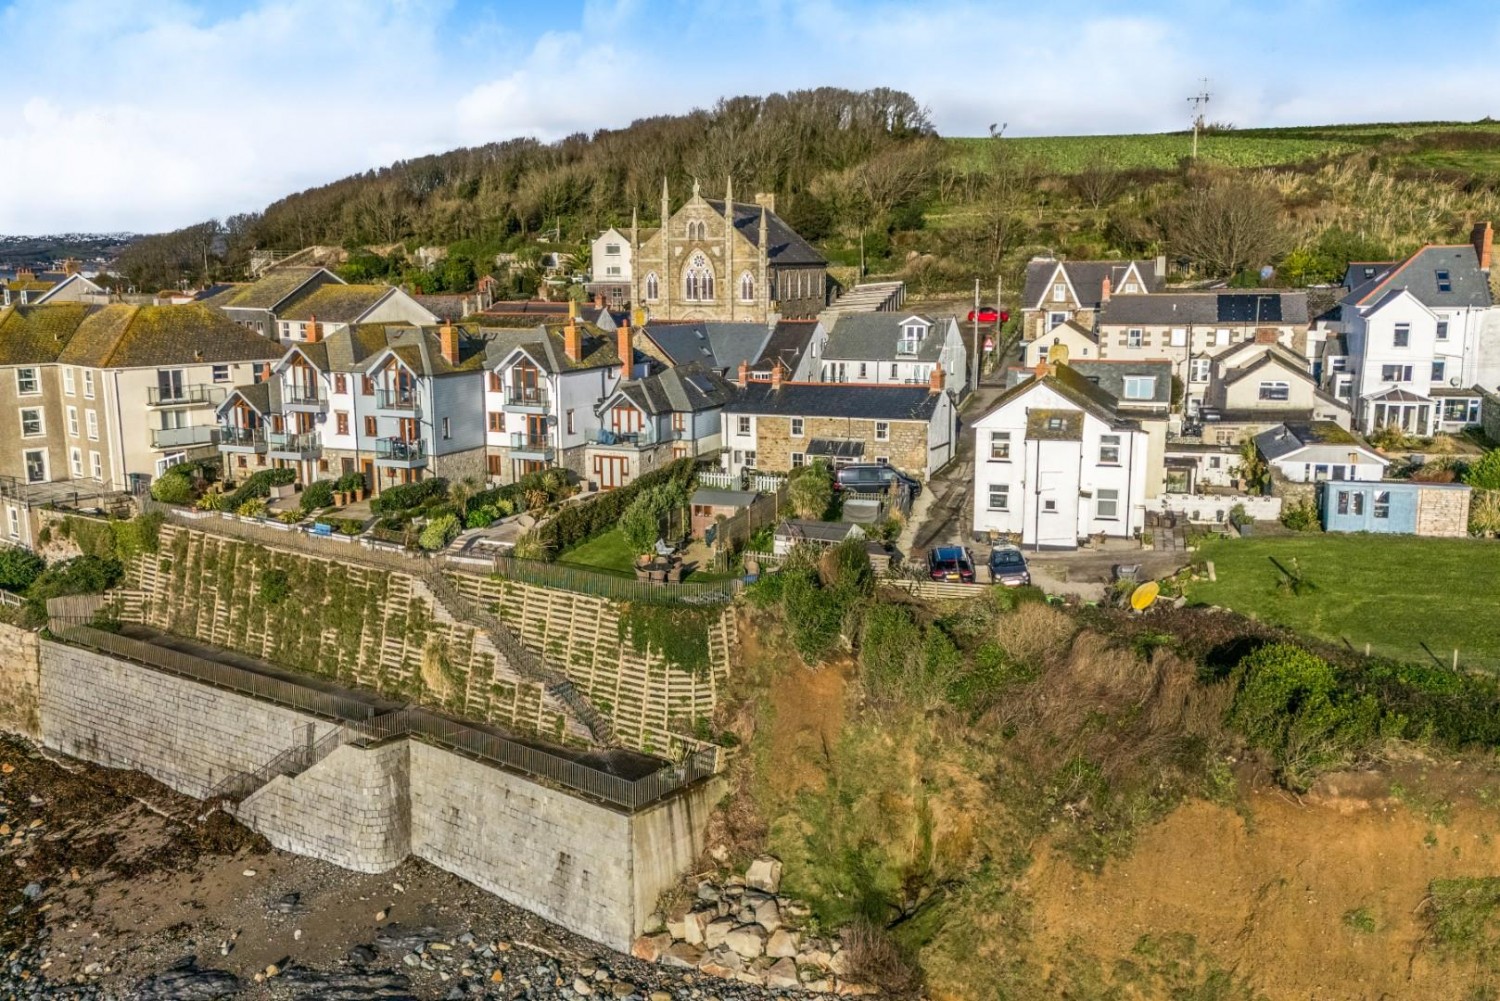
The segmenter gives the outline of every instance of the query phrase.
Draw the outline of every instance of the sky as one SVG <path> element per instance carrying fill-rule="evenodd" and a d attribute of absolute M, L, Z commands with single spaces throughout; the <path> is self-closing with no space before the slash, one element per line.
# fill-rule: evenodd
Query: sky
<path fill-rule="evenodd" d="M 1208 118 L 1248 126 L 1500 117 L 1500 2 L 1371 0 L 1024 3 L 966 0 L 525 0 L 0 0 L 0 90 L 9 111 L 0 127 L 0 235 L 160 230 L 261 208 L 283 195 L 407 157 L 526 135 L 549 139 L 711 105 L 721 97 L 823 86 L 899 88 L 923 102 L 944 135 L 983 135 L 993 123 L 1015 136 L 1175 130 L 1190 122 L 1189 98 L 1209 78 Z"/>

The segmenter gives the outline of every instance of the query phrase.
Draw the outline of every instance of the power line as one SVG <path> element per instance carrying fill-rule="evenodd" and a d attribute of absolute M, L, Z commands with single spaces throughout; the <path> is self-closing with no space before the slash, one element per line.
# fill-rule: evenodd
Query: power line
<path fill-rule="evenodd" d="M 1202 78 L 1200 89 L 1197 94 L 1187 99 L 1193 106 L 1194 113 L 1193 126 L 1192 159 L 1196 160 L 1198 153 L 1198 144 L 1199 134 L 1204 126 L 1204 116 L 1203 112 L 1210 100 L 1211 94 L 1208 89 L 1209 83 L 1208 78 Z"/>

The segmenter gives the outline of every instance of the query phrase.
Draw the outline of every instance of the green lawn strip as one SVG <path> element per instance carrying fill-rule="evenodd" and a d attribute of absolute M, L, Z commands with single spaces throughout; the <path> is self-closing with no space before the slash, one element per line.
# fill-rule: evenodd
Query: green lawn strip
<path fill-rule="evenodd" d="M 1457 647 L 1461 665 L 1500 667 L 1500 618 L 1494 614 L 1496 597 L 1500 595 L 1500 546 L 1480 540 L 1350 535 L 1309 535 L 1304 537 L 1224 540 L 1206 545 L 1200 555 L 1215 564 L 1217 582 L 1200 581 L 1189 585 L 1186 593 L 1192 604 L 1219 605 L 1334 642 L 1347 642 L 1359 651 L 1368 643 L 1372 653 L 1408 660 L 1429 660 L 1424 644 L 1445 664 Z M 1276 564 L 1299 574 L 1315 586 L 1297 596 L 1277 584 L 1284 577 Z"/>
<path fill-rule="evenodd" d="M 634 555 L 630 552 L 623 535 L 618 529 L 613 529 L 585 542 L 562 554 L 558 559 L 558 563 L 612 572 L 634 577 Z"/>

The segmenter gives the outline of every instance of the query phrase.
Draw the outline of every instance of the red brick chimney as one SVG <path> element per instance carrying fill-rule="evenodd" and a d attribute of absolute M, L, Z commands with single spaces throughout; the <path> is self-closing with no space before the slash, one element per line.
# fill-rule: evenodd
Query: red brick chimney
<path fill-rule="evenodd" d="M 1481 270 L 1487 271 L 1491 270 L 1493 251 L 1493 228 L 1491 223 L 1487 221 L 1476 225 L 1471 235 L 1471 239 L 1479 259 L 1479 266 Z"/>
<path fill-rule="evenodd" d="M 570 316 L 564 333 L 564 348 L 566 356 L 574 362 L 581 362 L 583 355 L 582 336 L 575 319 Z"/>
<path fill-rule="evenodd" d="M 1107 274 L 1103 279 L 1101 285 L 1101 303 L 1107 303 L 1110 301 L 1112 289 L 1111 280 Z"/>
<path fill-rule="evenodd" d="M 750 367 L 748 361 L 742 360 L 739 365 L 738 369 L 737 382 L 741 387 L 747 386 L 750 378 Z"/>
<path fill-rule="evenodd" d="M 931 393 L 938 393 L 943 391 L 945 383 L 945 374 L 941 365 L 937 363 L 932 371 L 929 383 Z"/>
<path fill-rule="evenodd" d="M 457 366 L 459 362 L 459 334 L 457 329 L 449 322 L 443 325 L 439 331 L 439 346 L 441 355 L 450 366 Z"/>
<path fill-rule="evenodd" d="M 1279 339 L 1279 331 L 1275 328 L 1266 327 L 1256 328 L 1254 336 L 1254 343 L 1261 345 L 1269 345 L 1278 343 Z"/>
<path fill-rule="evenodd" d="M 596 309 L 604 310 L 605 306 L 605 296 L 601 293 L 596 293 L 594 300 L 594 305 Z"/>
<path fill-rule="evenodd" d="M 771 371 L 771 385 L 773 391 L 779 390 L 783 382 L 783 365 L 778 359 L 774 364 Z"/>
<path fill-rule="evenodd" d="M 261 373 L 260 382 L 269 382 L 273 376 L 272 365 L 270 362 L 265 362 L 261 367 Z"/>
<path fill-rule="evenodd" d="M 632 332 L 627 319 L 616 329 L 617 343 L 617 353 L 621 361 L 622 367 L 621 378 L 628 379 L 632 377 L 633 359 Z"/>
<path fill-rule="evenodd" d="M 306 333 L 306 339 L 307 343 L 317 343 L 321 338 L 319 325 L 315 315 L 311 315 L 308 323 Z"/>

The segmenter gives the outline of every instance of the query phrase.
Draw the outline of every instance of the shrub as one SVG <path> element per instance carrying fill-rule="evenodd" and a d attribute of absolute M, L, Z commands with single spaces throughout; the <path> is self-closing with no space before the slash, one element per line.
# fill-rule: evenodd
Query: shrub
<path fill-rule="evenodd" d="M 195 492 L 195 485 L 187 466 L 178 465 L 170 468 L 150 485 L 151 498 L 161 503 L 177 505 L 185 505 L 192 502 Z"/>
<path fill-rule="evenodd" d="M 815 462 L 796 471 L 789 481 L 789 496 L 791 505 L 799 518 L 822 519 L 832 504 L 833 496 L 833 476 L 825 463 Z"/>
<path fill-rule="evenodd" d="M 1249 515 L 1243 503 L 1237 503 L 1230 508 L 1227 521 L 1237 529 L 1253 522 L 1253 520 Z"/>
<path fill-rule="evenodd" d="M 640 477 L 631 484 L 605 493 L 584 503 L 567 506 L 537 530 L 546 551 L 553 554 L 565 551 L 616 527 L 624 511 L 640 494 L 665 484 L 673 484 L 685 494 L 695 475 L 697 461 L 687 456 Z"/>
<path fill-rule="evenodd" d="M 1279 643 L 1267 645 L 1244 658 L 1237 669 L 1236 691 L 1227 720 L 1252 745 L 1269 752 L 1281 781 L 1295 790 L 1306 790 L 1320 773 L 1331 768 L 1343 766 L 1368 749 L 1381 734 L 1381 710 L 1374 696 L 1344 693 L 1330 663 L 1293 644 Z"/>
<path fill-rule="evenodd" d="M 348 492 L 367 488 L 367 484 L 364 474 L 359 472 L 351 472 L 334 479 L 332 489 L 338 492 Z"/>
<path fill-rule="evenodd" d="M 386 514 L 413 509 L 434 498 L 446 498 L 448 486 L 446 479 L 434 478 L 408 484 L 402 484 L 386 488 L 371 503 L 371 510 L 377 514 Z"/>
<path fill-rule="evenodd" d="M 1281 523 L 1290 530 L 1305 532 L 1318 531 L 1321 527 L 1315 506 L 1306 501 L 1299 501 L 1296 505 L 1284 505 L 1280 517 Z"/>
<path fill-rule="evenodd" d="M 1370 444 L 1378 449 L 1385 450 L 1399 448 L 1406 439 L 1405 433 L 1398 424 L 1389 423 L 1376 429 L 1368 437 Z"/>
<path fill-rule="evenodd" d="M 420 533 L 418 543 L 426 551 L 436 551 L 444 548 L 459 534 L 460 528 L 456 515 L 451 514 L 443 514 L 429 520 Z"/>
<path fill-rule="evenodd" d="M 358 519 L 351 519 L 347 518 L 338 520 L 336 527 L 337 531 L 341 534 L 351 536 L 358 536 L 364 532 L 364 522 Z"/>
<path fill-rule="evenodd" d="M 142 553 L 156 553 L 159 548 L 159 535 L 164 516 L 157 512 L 141 514 L 129 520 L 117 520 L 109 523 L 114 543 L 114 553 L 121 561 L 127 561 Z"/>
<path fill-rule="evenodd" d="M 294 482 L 296 478 L 296 471 L 286 467 L 260 470 L 246 478 L 236 490 L 224 497 L 223 510 L 239 511 L 246 502 L 254 498 L 268 498 L 272 487 L 285 485 Z"/>
<path fill-rule="evenodd" d="M 1417 482 L 1440 483 L 1454 483 L 1458 478 L 1456 470 L 1450 465 L 1438 462 L 1428 462 L 1417 467 L 1410 473 L 1410 479 Z"/>
<path fill-rule="evenodd" d="M 213 490 L 203 494 L 197 501 L 196 506 L 198 510 L 215 512 L 224 510 L 225 506 L 226 496 L 222 491 Z"/>
<path fill-rule="evenodd" d="M 16 547 L 0 547 L 0 589 L 16 592 L 24 591 L 45 571 L 46 565 L 42 558 L 29 550 Z"/>
<path fill-rule="evenodd" d="M 290 582 L 286 571 L 278 569 L 268 568 L 260 572 L 259 581 L 258 598 L 260 602 L 268 606 L 277 606 L 290 594 Z"/>
<path fill-rule="evenodd" d="M 1500 533 L 1500 491 L 1483 489 L 1473 491 L 1471 499 L 1468 530 L 1472 535 L 1491 536 Z"/>
<path fill-rule="evenodd" d="M 1482 457 L 1468 466 L 1463 478 L 1465 483 L 1477 489 L 1492 490 L 1500 489 L 1500 447 L 1489 451 Z"/>
<path fill-rule="evenodd" d="M 331 506 L 333 502 L 334 485 L 332 480 L 318 480 L 307 486 L 301 495 L 300 504 L 301 510 L 306 513 Z"/>
<path fill-rule="evenodd" d="M 26 617 L 32 624 L 40 624 L 46 622 L 46 601 L 51 598 L 71 595 L 103 593 L 118 584 L 123 576 L 123 568 L 117 559 L 83 555 L 50 566 L 36 578 L 26 592 L 27 600 Z"/>
<path fill-rule="evenodd" d="M 264 498 L 252 497 L 241 503 L 235 510 L 239 516 L 253 518 L 265 518 L 268 513 L 268 504 Z"/>

